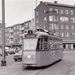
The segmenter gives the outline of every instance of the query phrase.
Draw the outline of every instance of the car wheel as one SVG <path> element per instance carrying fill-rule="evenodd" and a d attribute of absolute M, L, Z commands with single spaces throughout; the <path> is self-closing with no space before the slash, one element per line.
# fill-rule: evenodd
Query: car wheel
<path fill-rule="evenodd" d="M 16 61 L 17 61 L 17 59 L 13 59 Z"/>

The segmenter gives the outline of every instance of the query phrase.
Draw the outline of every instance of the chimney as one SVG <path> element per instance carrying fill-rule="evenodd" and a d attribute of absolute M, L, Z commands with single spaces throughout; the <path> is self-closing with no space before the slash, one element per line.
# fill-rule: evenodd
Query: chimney
<path fill-rule="evenodd" d="M 53 2 L 57 4 L 57 1 L 55 1 Z"/>
<path fill-rule="evenodd" d="M 44 2 L 42 1 L 40 1 L 40 4 Z"/>

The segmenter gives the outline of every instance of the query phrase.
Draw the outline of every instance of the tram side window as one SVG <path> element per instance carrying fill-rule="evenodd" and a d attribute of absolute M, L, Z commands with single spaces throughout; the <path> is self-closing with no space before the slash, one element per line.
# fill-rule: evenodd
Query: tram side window
<path fill-rule="evenodd" d="M 48 38 L 44 38 L 44 49 L 46 50 L 50 49 L 49 48 Z"/>
<path fill-rule="evenodd" d="M 43 38 L 39 38 L 38 41 L 37 46 L 37 50 L 44 50 L 44 43 L 43 45 L 44 41 L 43 43 L 44 39 Z"/>
<path fill-rule="evenodd" d="M 49 48 L 48 44 L 49 46 L 48 39 L 49 38 L 39 38 L 38 41 L 37 46 L 37 50 L 48 50 Z"/>

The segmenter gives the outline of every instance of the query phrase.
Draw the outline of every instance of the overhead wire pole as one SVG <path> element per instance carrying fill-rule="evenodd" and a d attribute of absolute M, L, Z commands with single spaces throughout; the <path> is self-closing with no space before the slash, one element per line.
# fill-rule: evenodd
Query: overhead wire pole
<path fill-rule="evenodd" d="M 1 66 L 6 66 L 6 62 L 5 53 L 5 0 L 2 0 L 2 57 Z"/>

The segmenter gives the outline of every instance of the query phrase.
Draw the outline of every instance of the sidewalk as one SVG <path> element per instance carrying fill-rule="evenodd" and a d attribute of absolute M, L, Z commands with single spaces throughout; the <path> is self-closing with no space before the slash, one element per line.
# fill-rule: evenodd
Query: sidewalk
<path fill-rule="evenodd" d="M 0 64 L 0 75 L 16 75 L 16 73 L 21 71 L 22 68 L 20 67 L 22 66 L 20 61 L 17 65 L 17 63 L 11 65 L 5 66 L 1 66 Z"/>

